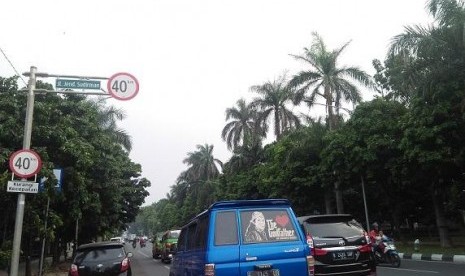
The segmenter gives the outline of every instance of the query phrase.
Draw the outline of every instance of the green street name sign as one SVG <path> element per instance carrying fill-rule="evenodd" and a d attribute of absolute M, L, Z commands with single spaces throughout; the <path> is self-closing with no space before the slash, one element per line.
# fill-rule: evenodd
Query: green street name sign
<path fill-rule="evenodd" d="M 56 88 L 73 89 L 96 89 L 100 90 L 100 81 L 77 80 L 70 79 L 57 79 L 56 82 Z"/>

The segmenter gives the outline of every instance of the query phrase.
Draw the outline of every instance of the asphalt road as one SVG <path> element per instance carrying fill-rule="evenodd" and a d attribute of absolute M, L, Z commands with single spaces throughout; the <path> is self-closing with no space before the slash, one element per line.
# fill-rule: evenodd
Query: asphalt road
<path fill-rule="evenodd" d="M 127 252 L 133 252 L 133 256 L 131 259 L 132 276 L 168 276 L 169 274 L 170 264 L 165 264 L 158 260 L 152 258 L 152 243 L 147 242 L 145 247 L 141 248 L 138 244 L 135 250 L 129 243 L 125 247 Z"/>
<path fill-rule="evenodd" d="M 446 262 L 422 261 L 402 259 L 402 263 L 400 268 L 393 268 L 386 266 L 378 266 L 378 276 L 456 276 L 460 276 L 464 275 L 465 268 L 465 264 Z M 136 249 L 133 249 L 131 245 L 126 245 L 127 252 L 133 252 L 134 255 L 131 260 L 132 270 L 134 276 L 168 276 L 169 272 L 170 264 L 165 264 L 158 260 L 153 259 L 151 254 L 152 244 L 148 242 L 146 247 L 142 248 L 138 245 Z"/>
<path fill-rule="evenodd" d="M 422 261 L 402 259 L 402 263 L 400 268 L 392 268 L 384 266 L 378 266 L 378 276 L 440 276 L 459 276 L 464 275 L 465 268 L 465 264 L 461 264 L 448 262 Z"/>

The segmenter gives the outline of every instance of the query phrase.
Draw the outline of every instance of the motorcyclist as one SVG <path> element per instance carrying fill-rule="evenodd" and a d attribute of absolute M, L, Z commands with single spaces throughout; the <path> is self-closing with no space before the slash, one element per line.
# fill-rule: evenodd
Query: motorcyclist
<path fill-rule="evenodd" d="M 137 240 L 138 239 L 134 238 L 132 244 L 133 248 L 136 248 L 137 244 Z"/>
<path fill-rule="evenodd" d="M 384 246 L 382 242 L 382 235 L 383 237 L 382 231 L 379 230 L 379 226 L 377 222 L 374 222 L 372 225 L 372 229 L 369 234 L 370 240 L 373 247 L 373 249 L 375 253 L 378 252 L 382 254 L 384 253 Z"/>
<path fill-rule="evenodd" d="M 145 239 L 144 238 L 140 238 L 140 247 L 144 247 L 145 245 Z"/>

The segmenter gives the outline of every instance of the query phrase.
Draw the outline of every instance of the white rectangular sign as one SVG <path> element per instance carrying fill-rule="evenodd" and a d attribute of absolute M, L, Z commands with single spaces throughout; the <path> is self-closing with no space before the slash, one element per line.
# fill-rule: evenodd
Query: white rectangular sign
<path fill-rule="evenodd" d="M 8 181 L 7 192 L 27 193 L 38 193 L 38 185 L 39 183 L 27 181 Z"/>

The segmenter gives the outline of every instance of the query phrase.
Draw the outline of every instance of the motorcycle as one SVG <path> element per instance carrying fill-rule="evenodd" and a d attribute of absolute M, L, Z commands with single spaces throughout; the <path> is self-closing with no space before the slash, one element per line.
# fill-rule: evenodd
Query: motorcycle
<path fill-rule="evenodd" d="M 132 247 L 135 249 L 137 245 L 137 242 L 135 241 L 132 242 Z"/>
<path fill-rule="evenodd" d="M 140 246 L 141 248 L 146 246 L 146 242 L 143 240 L 140 241 Z"/>
<path fill-rule="evenodd" d="M 374 249 L 374 253 L 375 259 L 377 264 L 385 263 L 397 268 L 400 267 L 401 261 L 401 260 L 397 251 L 393 240 L 385 236 L 383 236 L 379 242 L 384 246 L 378 246 L 378 250 Z"/>

